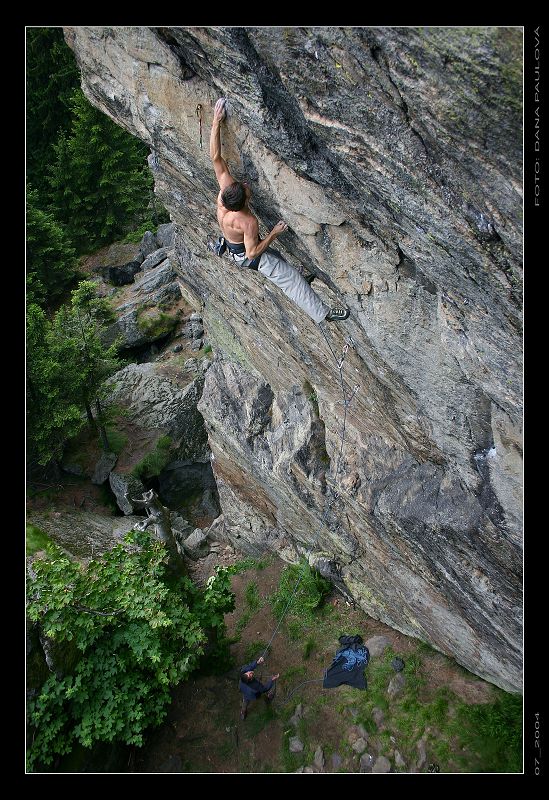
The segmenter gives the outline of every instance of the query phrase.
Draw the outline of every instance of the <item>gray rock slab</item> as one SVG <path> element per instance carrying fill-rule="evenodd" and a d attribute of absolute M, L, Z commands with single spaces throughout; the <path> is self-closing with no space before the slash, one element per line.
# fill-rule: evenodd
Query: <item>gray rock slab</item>
<path fill-rule="evenodd" d="M 391 699 L 402 693 L 403 690 L 406 684 L 406 677 L 399 671 L 390 681 L 387 690 L 387 694 Z"/>
<path fill-rule="evenodd" d="M 289 748 L 290 752 L 294 752 L 295 753 L 304 751 L 304 745 L 298 737 L 291 737 L 289 740 Z"/>
<path fill-rule="evenodd" d="M 372 773 L 389 773 L 391 770 L 391 764 L 389 760 L 384 756 L 378 756 L 372 768 Z"/>
<path fill-rule="evenodd" d="M 175 232 L 175 223 L 166 223 L 158 226 L 156 233 L 156 241 L 159 246 L 163 248 L 170 248 L 174 246 Z"/>
<path fill-rule="evenodd" d="M 368 773 L 372 772 L 373 764 L 374 766 L 375 761 L 374 757 L 370 754 L 366 753 L 363 753 L 360 758 L 359 767 L 361 773 Z"/>
<path fill-rule="evenodd" d="M 150 269 L 134 283 L 134 287 L 135 291 L 145 295 L 153 292 L 163 286 L 175 282 L 176 275 L 169 259 L 165 259 L 159 265 L 152 269 Z"/>
<path fill-rule="evenodd" d="M 367 746 L 367 742 L 364 738 L 360 737 L 352 744 L 352 748 L 356 753 L 361 754 L 366 750 Z"/>
<path fill-rule="evenodd" d="M 142 272 L 145 272 L 156 267 L 163 261 L 168 257 L 168 250 L 165 248 L 161 248 L 156 250 L 145 258 L 141 265 Z"/>
<path fill-rule="evenodd" d="M 120 542 L 124 535 L 144 518 L 136 516 L 115 517 L 88 511 L 75 509 L 61 512 L 33 512 L 29 514 L 28 521 L 45 532 L 59 546 L 76 557 L 85 559 L 95 557 L 108 550 Z"/>
<path fill-rule="evenodd" d="M 385 716 L 383 710 L 375 706 L 372 712 L 372 717 L 378 729 L 382 726 Z"/>
<path fill-rule="evenodd" d="M 372 637 L 365 642 L 367 648 L 368 648 L 371 658 L 380 657 L 388 646 L 389 647 L 392 643 L 387 637 L 381 635 L 376 636 Z"/>
<path fill-rule="evenodd" d="M 325 758 L 323 750 L 319 744 L 315 751 L 314 757 L 313 764 L 317 769 L 322 770 L 325 764 Z"/>
<path fill-rule="evenodd" d="M 125 495 L 127 494 L 129 498 L 141 499 L 141 495 L 145 490 L 143 483 L 133 476 L 111 471 L 109 475 L 109 483 L 114 494 L 118 505 L 125 515 L 132 515 L 134 508 L 130 499 L 126 499 Z"/>
<path fill-rule="evenodd" d="M 110 452 L 106 453 L 104 451 L 95 466 L 94 473 L 91 479 L 92 483 L 99 485 L 103 484 L 108 478 L 110 473 L 116 464 L 119 457 L 114 453 Z"/>
<path fill-rule="evenodd" d="M 199 528 L 197 528 L 184 540 L 182 544 L 185 554 L 194 560 L 197 560 L 206 556 L 209 552 L 209 545 L 206 534 Z"/>
<path fill-rule="evenodd" d="M 139 246 L 140 251 L 142 255 L 143 259 L 147 257 L 156 250 L 158 249 L 159 244 L 155 235 L 151 231 L 146 231 L 143 237 Z"/>

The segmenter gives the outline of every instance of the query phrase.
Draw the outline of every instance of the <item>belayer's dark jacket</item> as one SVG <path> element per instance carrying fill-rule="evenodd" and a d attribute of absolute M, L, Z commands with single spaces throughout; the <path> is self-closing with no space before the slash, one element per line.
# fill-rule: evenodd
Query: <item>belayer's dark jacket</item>
<path fill-rule="evenodd" d="M 261 694 L 268 692 L 272 687 L 274 682 L 271 678 L 267 684 L 263 684 L 254 677 L 250 683 L 247 683 L 241 678 L 239 682 L 239 688 L 246 700 L 255 700 L 259 698 Z M 240 669 L 240 673 L 256 670 L 258 661 L 254 661 L 249 664 L 243 665 Z"/>

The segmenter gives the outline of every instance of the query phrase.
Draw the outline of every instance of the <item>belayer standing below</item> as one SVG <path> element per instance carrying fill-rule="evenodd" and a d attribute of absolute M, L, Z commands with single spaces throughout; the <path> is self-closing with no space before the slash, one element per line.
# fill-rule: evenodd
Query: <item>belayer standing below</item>
<path fill-rule="evenodd" d="M 246 717 L 248 704 L 262 696 L 267 704 L 271 702 L 274 696 L 274 688 L 275 681 L 279 678 L 279 674 L 274 675 L 267 684 L 262 684 L 259 680 L 254 677 L 254 671 L 259 663 L 263 663 L 264 659 L 262 656 L 258 659 L 248 664 L 244 665 L 240 668 L 240 675 L 239 688 L 243 696 L 240 717 L 243 721 Z"/>
<path fill-rule="evenodd" d="M 271 243 L 288 228 L 287 224 L 281 220 L 263 240 L 260 239 L 258 221 L 249 208 L 251 189 L 247 183 L 236 181 L 230 173 L 226 163 L 221 154 L 220 125 L 226 114 L 226 98 L 219 98 L 215 105 L 210 140 L 210 154 L 220 189 L 217 200 L 217 217 L 226 245 L 233 260 L 238 266 L 257 270 L 276 285 L 300 308 L 304 311 L 318 324 L 324 320 L 335 321 L 348 319 L 349 309 L 341 307 L 329 308 L 312 289 L 310 285 L 295 268 L 289 265 L 278 252 L 270 247 Z"/>

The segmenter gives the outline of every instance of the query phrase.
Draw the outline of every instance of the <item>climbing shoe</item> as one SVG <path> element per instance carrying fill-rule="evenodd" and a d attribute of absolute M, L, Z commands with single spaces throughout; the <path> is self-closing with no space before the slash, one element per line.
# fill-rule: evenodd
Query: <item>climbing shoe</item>
<path fill-rule="evenodd" d="M 348 308 L 338 307 L 337 306 L 331 308 L 329 312 L 325 318 L 326 321 L 340 321 L 344 320 L 348 318 L 350 314 L 350 310 Z"/>

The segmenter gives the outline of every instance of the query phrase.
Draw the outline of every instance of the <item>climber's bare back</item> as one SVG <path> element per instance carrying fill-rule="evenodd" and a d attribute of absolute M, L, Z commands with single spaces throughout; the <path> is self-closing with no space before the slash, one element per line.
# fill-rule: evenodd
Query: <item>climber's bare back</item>
<path fill-rule="evenodd" d="M 226 240 L 235 244 L 244 243 L 244 234 L 248 232 L 257 236 L 259 228 L 258 223 L 256 218 L 247 207 L 239 211 L 232 211 L 224 207 L 221 200 L 222 189 L 219 193 L 217 199 L 217 219 L 222 232 Z"/>

